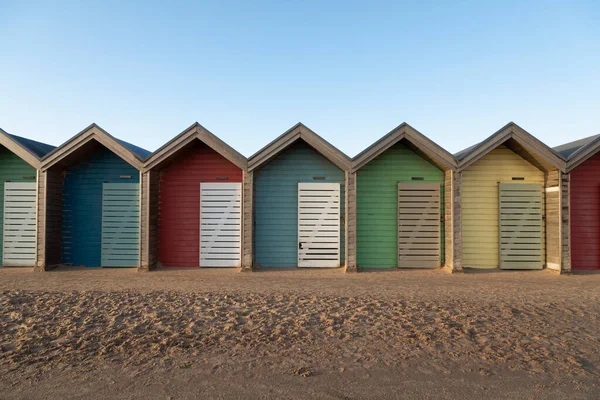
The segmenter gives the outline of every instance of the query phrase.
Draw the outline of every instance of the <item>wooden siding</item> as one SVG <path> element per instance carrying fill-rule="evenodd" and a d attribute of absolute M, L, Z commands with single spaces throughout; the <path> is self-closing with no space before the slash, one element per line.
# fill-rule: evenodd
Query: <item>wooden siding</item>
<path fill-rule="evenodd" d="M 139 171 L 111 151 L 105 148 L 101 148 L 88 156 L 85 161 L 81 161 L 65 170 L 63 190 L 62 239 L 62 264 L 81 265 L 93 267 L 101 266 L 102 206 L 102 191 L 103 183 L 139 183 Z"/>
<path fill-rule="evenodd" d="M 397 143 L 367 164 L 357 172 L 356 207 L 356 261 L 358 268 L 395 268 L 398 264 L 398 228 L 397 223 L 398 207 L 397 182 L 412 182 L 412 177 L 420 177 L 424 179 L 416 182 L 444 183 L 444 172 L 430 162 L 413 151 L 403 143 Z M 444 258 L 443 240 L 440 259 Z M 445 211 L 442 198 L 441 212 Z M 441 238 L 445 234 L 442 225 Z"/>
<path fill-rule="evenodd" d="M 499 264 L 498 199 L 498 183 L 513 183 L 512 177 L 524 177 L 523 183 L 535 183 L 543 185 L 545 180 L 544 172 L 538 169 L 505 146 L 499 146 L 477 161 L 462 172 L 461 194 L 462 198 L 462 266 L 469 268 L 498 268 Z"/>
<path fill-rule="evenodd" d="M 572 268 L 571 250 L 571 238 L 570 195 L 570 174 L 561 173 L 560 187 L 561 189 L 561 214 L 560 218 L 561 222 L 561 273 L 570 273 Z"/>
<path fill-rule="evenodd" d="M 600 269 L 600 154 L 599 152 L 582 163 L 570 172 L 570 189 L 571 261 L 573 270 L 593 270 Z"/>
<path fill-rule="evenodd" d="M 254 266 L 253 251 L 253 228 L 254 224 L 253 199 L 253 172 L 243 171 L 243 189 L 242 198 L 243 202 L 242 211 L 243 215 L 242 222 L 243 229 L 242 234 L 242 271 L 252 271 Z"/>
<path fill-rule="evenodd" d="M 200 267 L 200 182 L 242 182 L 242 170 L 237 166 L 203 143 L 198 142 L 186 150 L 174 161 L 161 171 L 160 176 L 158 229 L 158 260 L 164 266 L 187 267 Z"/>
<path fill-rule="evenodd" d="M 40 172 L 38 186 L 38 257 L 37 270 L 42 271 L 51 269 L 61 263 L 62 223 L 62 213 L 63 171 L 49 170 Z"/>
<path fill-rule="evenodd" d="M 452 228 L 451 232 L 452 236 L 452 248 L 453 254 L 451 268 L 451 272 L 462 272 L 463 268 L 462 257 L 462 245 L 463 241 L 462 237 L 462 172 L 453 172 L 451 180 L 452 183 L 451 198 L 452 203 L 451 208 L 451 217 L 445 216 L 451 219 L 452 223 Z"/>
<path fill-rule="evenodd" d="M 33 167 L 6 148 L 0 146 L 0 210 L 4 210 L 4 193 L 5 187 L 4 183 L 8 181 L 13 182 L 35 182 L 37 173 L 35 168 Z M 0 260 L 2 260 L 3 244 L 3 239 L 1 234 L 0 236 Z M 0 211 L 0 226 L 3 226 L 4 222 L 4 213 Z"/>
<path fill-rule="evenodd" d="M 303 141 L 299 140 L 284 150 L 271 160 L 254 171 L 254 184 L 255 236 L 254 240 L 256 264 L 263 267 L 293 267 L 298 265 L 298 182 L 337 182 L 341 184 L 340 193 L 344 193 L 345 173 Z M 343 259 L 344 249 L 344 232 L 342 228 L 341 241 L 341 253 Z M 345 211 L 344 198 L 342 194 L 341 213 Z"/>
<path fill-rule="evenodd" d="M 445 200 L 444 203 L 444 220 L 445 234 L 443 238 L 445 253 L 442 263 L 447 267 L 453 269 L 454 247 L 453 232 L 454 234 L 453 207 L 454 203 L 452 190 L 453 188 L 452 184 L 453 176 L 456 172 L 452 170 L 446 170 L 444 173 L 444 185 L 443 187 L 444 191 L 443 195 Z"/>
<path fill-rule="evenodd" d="M 546 218 L 546 266 L 551 269 L 556 270 L 561 270 L 562 229 L 561 222 L 562 203 L 560 182 L 561 178 L 561 172 L 557 170 L 549 172 L 546 176 L 545 202 Z"/>
<path fill-rule="evenodd" d="M 140 270 L 149 271 L 155 268 L 157 263 L 158 243 L 158 209 L 159 171 L 150 170 L 143 174 L 141 185 L 141 206 L 140 211 L 141 217 L 140 264 Z"/>
<path fill-rule="evenodd" d="M 346 222 L 345 226 L 346 248 L 345 254 L 346 266 L 346 272 L 357 272 L 356 259 L 356 172 L 346 174 L 345 197 L 346 198 L 345 207 Z"/>

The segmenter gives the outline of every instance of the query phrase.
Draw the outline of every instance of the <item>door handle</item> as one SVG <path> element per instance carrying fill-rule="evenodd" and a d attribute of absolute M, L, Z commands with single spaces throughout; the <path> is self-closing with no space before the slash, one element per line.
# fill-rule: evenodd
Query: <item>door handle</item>
<path fill-rule="evenodd" d="M 302 242 L 299 242 L 299 249 L 303 249 L 302 244 Z"/>

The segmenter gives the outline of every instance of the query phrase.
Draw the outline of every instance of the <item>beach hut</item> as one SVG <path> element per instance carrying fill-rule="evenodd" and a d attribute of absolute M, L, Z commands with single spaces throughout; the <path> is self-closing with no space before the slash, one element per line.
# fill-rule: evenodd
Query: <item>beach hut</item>
<path fill-rule="evenodd" d="M 345 202 L 346 180 L 352 161 L 343 153 L 305 126 L 299 123 L 248 159 L 248 168 L 254 183 L 246 189 L 253 189 L 254 253 L 254 266 L 263 268 L 280 267 L 339 267 L 345 263 Z M 245 244 L 251 244 L 250 239 L 246 234 Z M 245 216 L 248 221 L 252 216 Z"/>
<path fill-rule="evenodd" d="M 140 178 L 144 159 L 149 155 L 148 151 L 113 137 L 96 124 L 92 124 L 49 154 L 42 160 L 43 202 L 40 207 L 40 226 L 42 249 L 38 263 L 45 269 L 58 265 L 97 267 L 138 267 L 140 263 L 139 251 L 140 209 Z"/>
<path fill-rule="evenodd" d="M 37 246 L 36 230 L 37 224 L 37 191 L 38 171 L 41 164 L 40 159 L 54 148 L 53 146 L 10 134 L 0 128 L 0 226 L 2 226 L 2 234 L 0 238 L 0 257 L 2 266 L 35 266 L 36 262 Z"/>
<path fill-rule="evenodd" d="M 459 162 L 462 221 L 462 267 L 467 268 L 535 269 L 547 268 L 560 270 L 562 265 L 561 208 L 561 178 L 566 166 L 565 160 L 551 149 L 514 123 L 510 123 L 484 141 L 455 155 Z"/>
<path fill-rule="evenodd" d="M 452 177 L 457 165 L 453 156 L 407 124 L 403 123 L 352 159 L 352 173 L 356 175 L 356 264 L 359 269 L 384 268 L 436 268 L 446 264 L 453 269 L 452 235 Z M 447 234 L 449 247 L 445 246 Z"/>
<path fill-rule="evenodd" d="M 179 135 L 154 152 L 145 162 L 144 177 L 149 193 L 143 199 L 144 215 L 149 216 L 143 228 L 143 244 L 142 267 L 152 269 L 156 264 L 168 267 L 241 267 L 242 259 L 242 189 L 244 172 L 247 167 L 247 159 L 196 122 Z"/>
<path fill-rule="evenodd" d="M 570 213 L 568 220 L 568 225 L 565 230 L 570 233 L 570 252 L 571 269 L 576 270 L 600 270 L 600 139 L 600 135 L 596 135 L 556 147 L 555 150 L 568 159 L 567 164 L 568 182 L 563 185 L 569 188 L 569 196 L 564 200 L 564 204 L 568 206 Z"/>

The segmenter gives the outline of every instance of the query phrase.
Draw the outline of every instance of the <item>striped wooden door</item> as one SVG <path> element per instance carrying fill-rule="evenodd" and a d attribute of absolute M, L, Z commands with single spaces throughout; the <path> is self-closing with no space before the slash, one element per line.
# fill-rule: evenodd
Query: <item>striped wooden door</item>
<path fill-rule="evenodd" d="M 238 183 L 200 183 L 200 267 L 241 267 L 241 243 L 242 233 L 241 229 L 242 203 L 242 184 Z"/>
<path fill-rule="evenodd" d="M 102 240 L 101 263 L 102 267 L 138 267 L 139 261 L 139 183 L 103 183 L 102 212 Z"/>
<path fill-rule="evenodd" d="M 298 183 L 298 240 L 299 244 L 298 257 L 298 267 L 340 267 L 340 183 Z"/>
<path fill-rule="evenodd" d="M 5 182 L 4 195 L 3 251 L 2 264 L 6 266 L 35 266 L 36 246 L 36 182 Z"/>
<path fill-rule="evenodd" d="M 440 183 L 398 182 L 398 268 L 436 268 L 440 266 Z"/>
<path fill-rule="evenodd" d="M 538 184 L 523 184 L 499 183 L 499 227 L 500 269 L 543 269 L 542 234 L 543 225 L 542 216 L 543 211 L 542 196 L 542 186 Z"/>

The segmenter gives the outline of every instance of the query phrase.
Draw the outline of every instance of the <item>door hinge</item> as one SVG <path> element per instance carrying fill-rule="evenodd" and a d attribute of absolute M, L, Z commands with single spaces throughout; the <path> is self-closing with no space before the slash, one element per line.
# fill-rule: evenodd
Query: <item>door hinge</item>
<path fill-rule="evenodd" d="M 440 222 L 443 222 L 441 223 L 445 222 L 445 216 L 446 215 L 442 214 L 440 216 Z"/>

